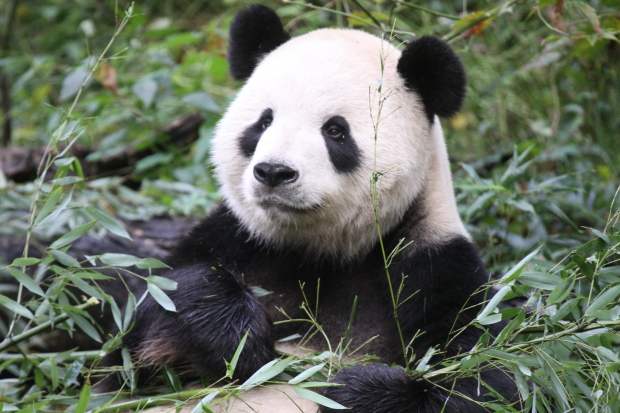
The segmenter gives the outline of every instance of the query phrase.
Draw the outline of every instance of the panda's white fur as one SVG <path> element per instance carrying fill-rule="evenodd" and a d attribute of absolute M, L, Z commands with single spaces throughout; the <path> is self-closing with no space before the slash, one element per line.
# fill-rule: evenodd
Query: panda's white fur
<path fill-rule="evenodd" d="M 212 156 L 225 201 L 251 234 L 270 246 L 291 246 L 303 249 L 313 256 L 330 256 L 346 262 L 365 253 L 378 241 L 370 188 L 376 144 L 376 170 L 382 173 L 378 183 L 379 201 L 379 222 L 384 235 L 400 222 L 414 200 L 420 199 L 425 219 L 416 228 L 415 241 L 427 244 L 458 235 L 468 236 L 456 209 L 446 148 L 439 120 L 429 124 L 420 98 L 407 87 L 395 68 L 402 53 L 386 41 L 360 31 L 333 29 L 322 29 L 294 38 L 267 55 L 258 65 L 218 125 L 213 143 Z M 350 125 L 352 135 L 361 153 L 361 166 L 350 173 L 339 173 L 331 163 L 320 129 L 324 122 L 336 115 L 344 117 Z M 299 171 L 299 178 L 292 184 L 269 188 L 257 181 L 253 174 L 254 166 L 262 162 L 281 163 Z M 274 111 L 273 124 L 263 133 L 252 157 L 247 159 L 240 153 L 238 138 L 268 107 Z M 373 135 L 377 125 L 378 131 L 376 142 Z M 379 121 L 377 115 L 381 101 L 382 105 Z M 381 94 L 376 90 L 381 81 Z"/>

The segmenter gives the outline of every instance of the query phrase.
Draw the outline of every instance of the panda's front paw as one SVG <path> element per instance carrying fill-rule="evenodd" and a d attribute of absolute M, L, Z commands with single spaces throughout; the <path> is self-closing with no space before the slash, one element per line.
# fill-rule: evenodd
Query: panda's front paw
<path fill-rule="evenodd" d="M 410 413 L 419 411 L 420 404 L 427 389 L 423 384 L 415 382 L 404 370 L 377 365 L 357 366 L 341 371 L 331 382 L 341 384 L 338 386 L 326 387 L 323 394 L 330 399 L 348 408 L 350 413 Z M 337 413 L 333 409 L 322 407 L 321 413 Z"/>
<path fill-rule="evenodd" d="M 134 328 L 124 338 L 124 342 L 141 365 L 171 365 L 203 375 L 219 378 L 226 374 L 226 361 L 230 362 L 243 337 L 248 335 L 234 372 L 234 378 L 244 380 L 265 364 L 274 358 L 274 344 L 271 321 L 263 307 L 253 295 L 248 287 L 231 274 L 221 269 L 205 265 L 193 265 L 177 268 L 166 273 L 167 277 L 177 282 L 177 289 L 169 291 L 168 295 L 176 307 L 176 312 L 164 310 L 152 297 L 148 297 L 137 312 Z"/>

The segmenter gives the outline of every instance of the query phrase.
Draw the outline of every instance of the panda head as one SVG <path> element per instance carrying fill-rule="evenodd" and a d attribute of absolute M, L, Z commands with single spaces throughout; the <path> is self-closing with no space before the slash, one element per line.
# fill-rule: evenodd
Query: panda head
<path fill-rule="evenodd" d="M 273 10 L 258 4 L 239 11 L 231 24 L 228 54 L 231 74 L 237 79 L 247 81 L 219 123 L 213 141 L 212 156 L 225 201 L 251 235 L 268 246 L 301 250 L 312 255 L 347 261 L 366 253 L 378 240 L 370 183 L 374 170 L 379 171 L 377 212 L 382 232 L 386 233 L 400 223 L 428 185 L 437 149 L 436 140 L 443 136 L 436 116 L 449 116 L 458 111 L 464 97 L 465 75 L 459 59 L 443 41 L 433 37 L 423 37 L 408 45 L 402 53 L 387 42 L 359 30 L 322 29 L 291 39 Z"/>

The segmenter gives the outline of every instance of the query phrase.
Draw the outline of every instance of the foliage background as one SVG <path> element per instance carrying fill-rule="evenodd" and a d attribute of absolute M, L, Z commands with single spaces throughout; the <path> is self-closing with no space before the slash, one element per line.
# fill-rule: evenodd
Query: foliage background
<path fill-rule="evenodd" d="M 276 9 L 288 28 L 295 36 L 322 26 L 355 27 L 378 34 L 393 32 L 403 42 L 427 33 L 446 37 L 464 61 L 469 76 L 468 97 L 461 114 L 443 123 L 453 165 L 460 211 L 494 276 L 508 275 L 498 284 L 505 300 L 523 296 L 517 308 L 492 307 L 479 318 L 483 326 L 500 318 L 516 320 L 500 342 L 481 342 L 473 363 L 456 360 L 435 368 L 417 363 L 415 368 L 430 380 L 434 371 L 448 368 L 447 373 L 473 374 L 483 360 L 501 364 L 515 373 L 524 400 L 539 411 L 619 411 L 618 336 L 620 268 L 616 265 L 619 240 L 615 200 L 620 172 L 620 153 L 617 149 L 620 127 L 620 0 L 534 0 L 524 1 L 468 0 L 418 2 L 355 0 L 264 2 Z M 109 233 L 127 237 L 120 219 L 137 220 L 168 214 L 178 218 L 203 216 L 220 196 L 210 173 L 208 153 L 212 129 L 240 85 L 229 78 L 225 59 L 227 27 L 234 12 L 250 2 L 235 0 L 102 1 L 8 0 L 0 3 L 0 74 L 11 105 L 3 103 L 4 145 L 61 148 L 45 167 L 55 167 L 52 181 L 35 180 L 17 184 L 0 175 L 0 236 L 31 241 L 19 261 L 3 262 L 0 330 L 7 338 L 26 333 L 47 322 L 65 330 L 82 331 L 108 348 L 117 341 L 96 328 L 97 321 L 76 305 L 85 306 L 80 296 L 96 297 L 112 311 L 121 331 L 129 327 L 116 308 L 123 304 L 93 286 L 111 268 L 148 285 L 148 291 L 168 306 L 162 290 L 174 288 L 149 273 L 159 263 L 108 254 L 93 260 L 95 269 L 81 269 L 66 247 L 85 233 L 100 238 Z M 16 345 L 4 340 L 1 384 L 3 409 L 25 411 L 65 407 L 81 412 L 110 400 L 91 397 L 84 380 L 97 364 L 98 353 L 50 353 L 42 359 L 22 355 L 46 350 L 46 332 L 36 331 Z M 81 180 L 79 162 L 61 149 L 72 141 L 87 148 L 91 160 L 106 158 L 133 146 L 154 151 L 129 170 L 106 171 Z M 196 144 L 182 150 L 172 144 L 163 129 L 175 120 L 197 110 L 204 118 Z M 300 366 L 320 365 L 320 359 L 307 359 Z M 288 363 L 288 374 L 304 370 Z M 178 391 L 173 372 L 168 386 Z M 5 130 L 10 118 L 10 141 Z M 131 18 L 123 19 L 131 6 Z"/>

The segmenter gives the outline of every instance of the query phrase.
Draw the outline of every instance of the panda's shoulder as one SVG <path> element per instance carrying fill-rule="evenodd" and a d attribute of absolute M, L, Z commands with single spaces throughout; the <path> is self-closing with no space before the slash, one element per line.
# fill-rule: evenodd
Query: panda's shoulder
<path fill-rule="evenodd" d="M 227 256 L 236 257 L 237 260 L 259 252 L 260 246 L 253 240 L 238 219 L 224 203 L 215 206 L 211 213 L 200 221 L 178 244 L 171 254 L 170 261 L 173 265 L 186 265 L 196 263 L 204 263 L 215 264 Z"/>

